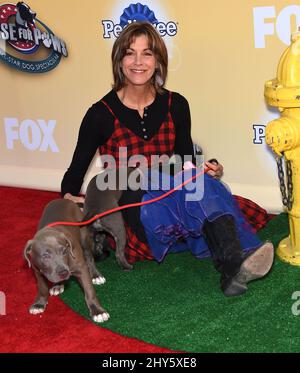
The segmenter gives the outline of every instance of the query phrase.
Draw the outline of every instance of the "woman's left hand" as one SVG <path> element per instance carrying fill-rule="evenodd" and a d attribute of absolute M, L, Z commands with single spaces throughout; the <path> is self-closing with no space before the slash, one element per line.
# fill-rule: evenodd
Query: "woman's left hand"
<path fill-rule="evenodd" d="M 208 174 L 214 178 L 216 179 L 220 179 L 223 175 L 223 167 L 221 164 L 214 160 L 209 161 L 205 162 L 206 167 L 210 168 L 209 169 L 207 173 Z"/>

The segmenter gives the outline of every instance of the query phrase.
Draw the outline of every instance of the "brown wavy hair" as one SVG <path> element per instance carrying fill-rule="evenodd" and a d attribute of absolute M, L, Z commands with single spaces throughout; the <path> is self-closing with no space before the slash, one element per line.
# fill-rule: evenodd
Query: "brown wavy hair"
<path fill-rule="evenodd" d="M 154 54 L 157 66 L 154 74 L 152 78 L 152 82 L 154 87 L 157 92 L 161 93 L 167 79 L 168 65 L 168 54 L 166 46 L 162 38 L 151 23 L 143 21 L 141 22 L 133 22 L 124 28 L 120 35 L 114 43 L 111 56 L 114 82 L 113 87 L 114 91 L 118 91 L 125 86 L 125 78 L 121 68 L 122 62 L 127 50 L 137 36 L 144 35 L 148 38 L 149 48 Z"/>

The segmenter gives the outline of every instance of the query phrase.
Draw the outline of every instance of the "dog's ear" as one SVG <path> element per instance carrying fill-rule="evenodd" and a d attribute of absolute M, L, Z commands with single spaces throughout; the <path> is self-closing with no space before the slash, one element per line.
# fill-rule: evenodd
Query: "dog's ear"
<path fill-rule="evenodd" d="M 24 258 L 25 258 L 27 262 L 29 267 L 31 267 L 31 264 L 29 256 L 30 252 L 31 252 L 33 240 L 29 240 L 26 244 L 24 250 Z"/>
<path fill-rule="evenodd" d="M 75 259 L 75 256 L 73 250 L 73 246 L 71 241 L 66 233 L 62 233 L 61 231 L 60 236 L 60 237 L 64 239 L 65 241 L 65 245 L 73 259 Z"/>
<path fill-rule="evenodd" d="M 75 259 L 75 256 L 73 251 L 73 247 L 71 241 L 66 237 L 65 236 L 66 243 L 66 247 L 67 247 L 69 251 L 71 256 L 72 256 L 73 259 Z"/>
<path fill-rule="evenodd" d="M 16 5 L 17 8 L 23 4 L 23 2 L 18 2 Z"/>

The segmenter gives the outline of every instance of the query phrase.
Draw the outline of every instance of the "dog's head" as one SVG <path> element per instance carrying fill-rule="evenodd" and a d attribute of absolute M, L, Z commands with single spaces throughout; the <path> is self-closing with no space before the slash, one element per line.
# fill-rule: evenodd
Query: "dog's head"
<path fill-rule="evenodd" d="M 18 2 L 16 6 L 17 10 L 17 13 L 19 16 L 24 22 L 25 23 L 33 24 L 36 16 L 36 13 L 31 10 L 31 9 L 26 3 L 22 2 Z"/>
<path fill-rule="evenodd" d="M 35 269 L 40 271 L 49 281 L 55 283 L 60 282 L 69 278 L 71 274 L 69 266 L 69 260 L 71 255 L 74 259 L 74 255 L 71 241 L 67 238 L 65 234 L 50 228 L 45 228 L 37 232 L 33 239 L 28 241 L 24 250 L 24 256 L 30 266 L 32 265 Z"/>

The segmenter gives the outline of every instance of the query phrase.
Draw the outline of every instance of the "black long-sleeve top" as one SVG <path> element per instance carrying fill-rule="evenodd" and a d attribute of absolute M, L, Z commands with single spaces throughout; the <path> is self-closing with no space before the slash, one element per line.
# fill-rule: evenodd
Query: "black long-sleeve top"
<path fill-rule="evenodd" d="M 114 117 L 102 102 L 98 101 L 89 108 L 82 121 L 75 151 L 70 165 L 62 180 L 61 189 L 62 196 L 68 192 L 74 195 L 78 195 L 82 185 L 84 177 L 98 147 L 106 143 L 114 132 Z M 103 99 L 110 107 L 120 122 L 142 139 L 147 135 L 149 141 L 158 131 L 160 126 L 165 119 L 168 112 L 168 103 L 169 91 L 164 90 L 163 94 L 157 94 L 153 103 L 147 107 L 147 117 L 143 117 L 144 124 L 141 127 L 141 122 L 142 118 L 137 110 L 126 107 L 120 100 L 116 92 L 112 89 Z M 193 156 L 193 143 L 191 137 L 191 124 L 190 111 L 188 102 L 183 96 L 178 93 L 172 92 L 171 113 L 175 128 L 175 141 L 174 154 L 180 155 L 183 161 L 185 155 Z M 146 132 L 142 131 L 145 127 Z"/>

